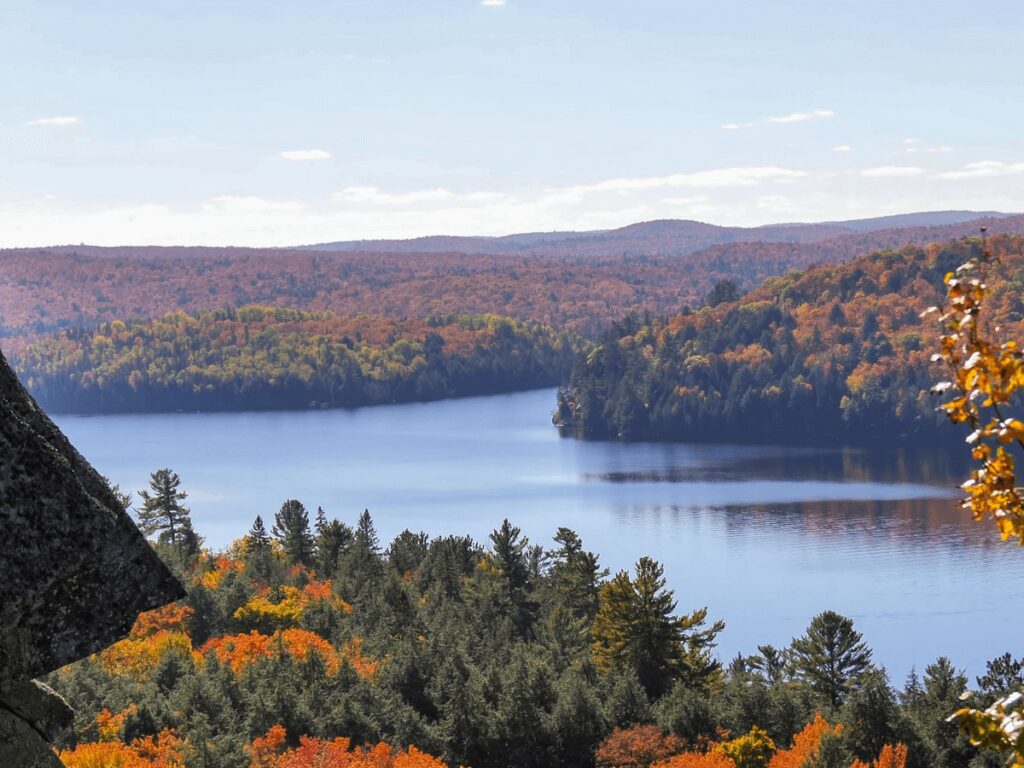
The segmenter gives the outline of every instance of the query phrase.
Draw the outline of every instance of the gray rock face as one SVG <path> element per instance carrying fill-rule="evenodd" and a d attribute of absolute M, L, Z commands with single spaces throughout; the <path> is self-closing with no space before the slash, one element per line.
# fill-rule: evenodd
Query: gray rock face
<path fill-rule="evenodd" d="M 43 684 L 30 681 L 16 685 L 0 702 L 0 766 L 37 766 L 41 768 L 61 765 L 47 743 L 56 737 L 72 723 L 73 712 L 64 699 Z"/>
<path fill-rule="evenodd" d="M 127 635 L 139 613 L 184 597 L 183 587 L 161 562 L 103 480 L 27 394 L 0 353 L 0 766 L 60 766 L 46 741 L 70 722 L 70 710 L 59 696 L 29 680 L 100 650 Z"/>

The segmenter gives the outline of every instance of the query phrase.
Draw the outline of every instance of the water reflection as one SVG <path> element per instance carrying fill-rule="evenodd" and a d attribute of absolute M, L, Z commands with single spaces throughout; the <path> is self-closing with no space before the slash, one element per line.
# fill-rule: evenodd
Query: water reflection
<path fill-rule="evenodd" d="M 916 483 L 956 488 L 968 467 L 965 451 L 871 450 L 856 448 L 815 449 L 772 446 L 687 446 L 683 449 L 665 448 L 666 465 L 654 468 L 624 468 L 584 473 L 585 479 L 619 483 L 663 482 L 667 483 L 730 482 L 771 479 L 890 483 Z"/>

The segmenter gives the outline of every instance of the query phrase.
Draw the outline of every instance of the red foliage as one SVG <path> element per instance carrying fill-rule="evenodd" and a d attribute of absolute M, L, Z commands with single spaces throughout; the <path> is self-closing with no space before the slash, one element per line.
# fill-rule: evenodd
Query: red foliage
<path fill-rule="evenodd" d="M 681 739 L 672 734 L 665 734 L 660 727 L 653 725 L 636 725 L 626 728 L 616 728 L 599 746 L 595 754 L 596 763 L 599 768 L 647 768 L 682 751 L 685 745 Z"/>

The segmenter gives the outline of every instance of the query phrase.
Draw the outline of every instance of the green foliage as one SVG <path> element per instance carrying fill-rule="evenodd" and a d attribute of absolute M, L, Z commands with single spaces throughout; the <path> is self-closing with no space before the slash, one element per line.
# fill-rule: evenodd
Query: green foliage
<path fill-rule="evenodd" d="M 274 538 L 280 542 L 286 557 L 289 563 L 311 566 L 313 558 L 313 540 L 309 527 L 308 512 L 300 501 L 293 499 L 285 501 L 275 515 L 275 521 L 272 531 Z"/>
<path fill-rule="evenodd" d="M 633 573 L 607 578 L 574 531 L 558 529 L 548 557 L 541 557 L 512 522 L 502 522 L 485 549 L 466 537 L 436 537 L 404 531 L 382 548 L 368 511 L 351 527 L 318 510 L 311 567 L 294 562 L 257 519 L 246 537 L 222 554 L 201 553 L 183 569 L 189 595 L 183 603 L 147 615 L 125 643 L 50 676 L 49 681 L 76 707 L 75 739 L 99 741 L 98 718 L 106 709 L 121 722 L 120 740 L 146 739 L 172 728 L 183 741 L 187 764 L 248 768 L 247 745 L 280 723 L 294 742 L 302 733 L 326 739 L 345 736 L 357 744 L 385 741 L 442 755 L 449 765 L 482 768 L 539 768 L 552 765 L 592 768 L 599 746 L 618 728 L 630 733 L 636 724 L 695 753 L 718 749 L 738 766 L 763 768 L 772 744 L 785 749 L 827 699 L 809 665 L 817 658 L 827 672 L 836 668 L 798 646 L 784 651 L 765 646 L 721 669 L 709 653 L 720 625 L 708 623 L 704 610 L 678 616 L 657 562 L 644 558 Z M 939 660 L 897 698 L 882 673 L 838 665 L 851 679 L 838 715 L 845 726 L 835 743 L 825 740 L 813 758 L 815 765 L 848 768 L 854 756 L 876 757 L 880 743 L 908 744 L 908 767 L 967 768 L 979 755 L 944 719 L 966 682 L 946 660 Z M 817 638 L 839 658 L 866 652 L 847 618 L 825 614 L 815 618 L 804 639 Z M 993 661 L 985 682 L 993 692 L 1011 683 L 1019 669 L 1010 658 Z M 345 531 L 334 574 L 317 571 L 325 541 L 337 530 Z M 280 523 L 303 528 L 304 511 L 290 501 Z M 282 615 L 292 635 L 270 635 Z"/>
<path fill-rule="evenodd" d="M 600 606 L 593 622 L 593 656 L 600 669 L 609 669 L 618 667 L 633 670 L 650 696 L 661 696 L 677 678 L 697 687 L 710 685 L 720 666 L 711 655 L 717 634 L 725 627 L 721 620 L 706 628 L 707 609 L 703 608 L 681 616 L 675 616 L 676 602 L 671 591 L 666 589 L 662 566 L 651 558 L 643 557 L 636 564 L 635 579 L 622 570 L 600 589 Z"/>
<path fill-rule="evenodd" d="M 851 691 L 859 687 L 863 676 L 871 666 L 871 652 L 863 641 L 861 634 L 854 629 L 852 620 L 832 611 L 825 611 L 813 619 L 805 635 L 794 640 L 792 645 L 793 663 L 797 675 L 809 685 L 822 699 L 825 704 L 834 709 L 839 708 Z"/>
<path fill-rule="evenodd" d="M 556 421 L 585 435 L 602 438 L 835 443 L 878 443 L 880 438 L 910 438 L 952 442 L 956 438 L 946 427 L 929 392 L 939 372 L 925 341 L 936 335 L 932 321 L 919 315 L 930 304 L 941 304 L 945 271 L 981 251 L 979 240 L 970 239 L 934 246 L 875 252 L 839 266 L 822 265 L 769 282 L 741 297 L 689 315 L 644 320 L 632 315 L 612 325 L 595 346 L 577 359 L 568 384 L 559 391 Z M 1024 317 L 1008 279 L 1023 264 L 1019 237 L 992 238 L 1000 263 L 992 277 L 989 319 L 1009 333 L 1024 333 Z"/>
<path fill-rule="evenodd" d="M 150 491 L 143 489 L 138 492 L 142 503 L 136 513 L 140 529 L 147 536 L 157 535 L 157 542 L 168 549 L 178 563 L 197 554 L 200 546 L 200 541 L 192 526 L 189 510 L 180 504 L 187 496 L 187 492 L 180 490 L 181 478 L 174 472 L 166 467 L 153 472 L 149 481 Z"/>
<path fill-rule="evenodd" d="M 490 315 L 444 317 L 425 321 L 400 321 L 364 316 L 350 318 L 278 308 L 253 306 L 188 314 L 180 311 L 149 321 L 114 322 L 89 331 L 73 330 L 35 342 L 13 360 L 29 390 L 46 410 L 61 412 L 134 412 L 188 410 L 288 409 L 369 405 L 501 392 L 554 385 L 564 378 L 581 343 L 578 338 L 543 325 Z"/>

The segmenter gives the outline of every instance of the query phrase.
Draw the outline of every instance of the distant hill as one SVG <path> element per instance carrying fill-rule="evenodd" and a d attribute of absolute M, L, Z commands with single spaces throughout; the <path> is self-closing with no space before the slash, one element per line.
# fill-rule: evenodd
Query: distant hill
<path fill-rule="evenodd" d="M 301 250 L 406 253 L 454 253 L 556 255 L 616 256 L 621 255 L 683 255 L 716 245 L 744 242 L 789 243 L 809 243 L 850 234 L 894 229 L 947 226 L 985 219 L 997 219 L 1015 216 L 1006 212 L 936 211 L 903 214 L 874 218 L 832 222 L 779 224 L 751 228 L 719 226 L 691 220 L 658 220 L 633 224 L 618 229 L 577 232 L 527 233 L 495 237 L 434 236 L 400 240 L 368 240 L 344 241 L 302 246 Z"/>
<path fill-rule="evenodd" d="M 768 281 L 736 301 L 667 319 L 624 318 L 603 336 L 598 347 L 576 362 L 569 385 L 559 393 L 559 421 L 589 437 L 723 442 L 800 441 L 815 443 L 859 442 L 875 444 L 909 435 L 951 441 L 962 437 L 935 410 L 936 402 L 927 392 L 942 372 L 929 360 L 938 344 L 939 329 L 934 315 L 920 317 L 926 307 L 944 303 L 944 275 L 980 251 L 980 238 L 879 251 L 839 265 L 825 264 Z M 1024 338 L 1024 237 L 996 234 L 989 240 L 996 259 L 989 276 L 991 318 L 1012 338 Z"/>
<path fill-rule="evenodd" d="M 263 305 L 350 316 L 364 312 L 396 319 L 422 320 L 430 316 L 491 313 L 540 322 L 595 338 L 613 322 L 632 312 L 670 315 L 701 306 L 716 283 L 729 280 L 742 291 L 757 287 L 764 279 L 816 264 L 844 262 L 874 250 L 943 241 L 977 234 L 980 225 L 995 233 L 1024 233 L 1024 215 L 971 219 L 940 225 L 853 231 L 844 223 L 776 226 L 732 231 L 766 233 L 775 241 L 722 242 L 696 249 L 694 243 L 723 238 L 722 228 L 691 222 L 667 221 L 641 223 L 607 233 L 574 233 L 557 245 L 540 241 L 555 235 L 516 235 L 517 242 L 534 242 L 533 248 L 515 253 L 333 251 L 246 248 L 125 246 L 121 247 L 70 246 L 0 251 L 0 342 L 6 351 L 23 348 L 28 341 L 60 331 L 133 318 L 153 319 L 181 309 L 189 312 Z M 909 222 L 923 216 L 962 219 L 966 212 L 942 214 L 910 214 Z M 605 238 L 619 238 L 613 248 Z M 891 218 L 874 221 L 892 224 Z"/>

